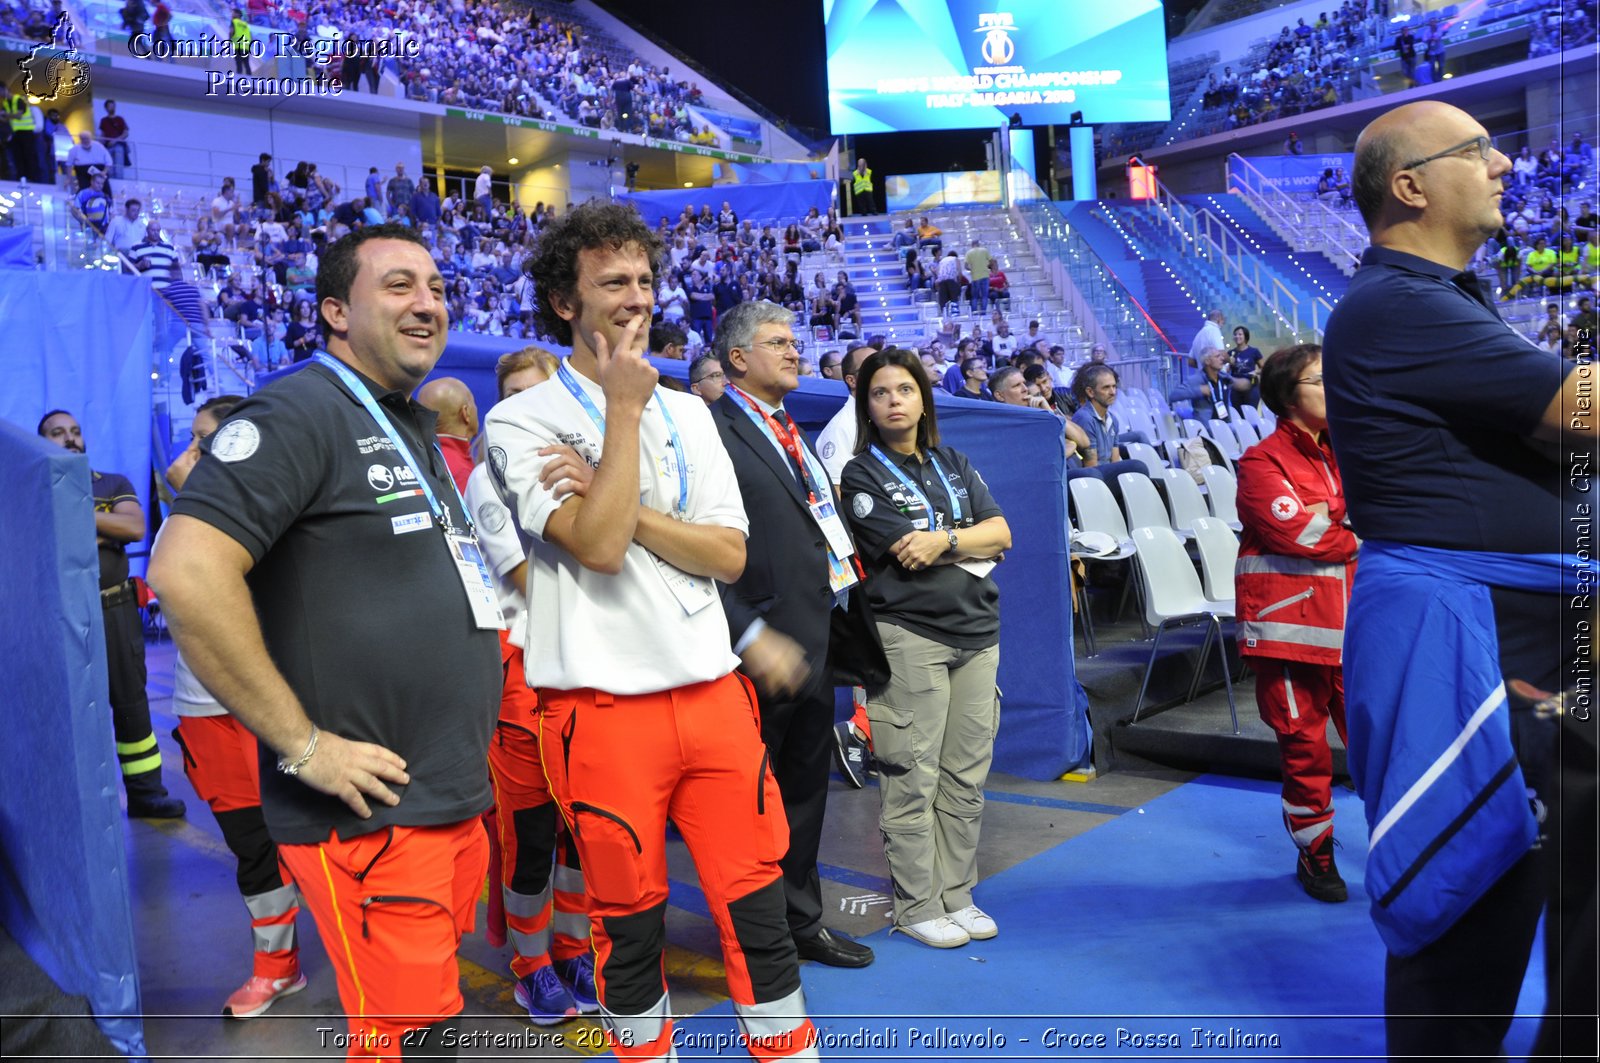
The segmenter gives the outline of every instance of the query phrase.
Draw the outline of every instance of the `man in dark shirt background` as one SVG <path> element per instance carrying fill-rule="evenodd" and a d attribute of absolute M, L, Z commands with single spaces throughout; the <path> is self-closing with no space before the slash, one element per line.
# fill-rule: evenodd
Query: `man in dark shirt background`
<path fill-rule="evenodd" d="M 1420 830 L 1401 852 L 1411 865 L 1393 886 L 1373 882 L 1376 919 L 1433 860 L 1486 881 L 1473 904 L 1472 884 L 1452 880 L 1462 904 L 1428 890 L 1419 912 L 1445 916 L 1414 935 L 1420 946 L 1389 951 L 1385 991 L 1389 1054 L 1497 1058 L 1518 999 L 1549 877 L 1546 1019 L 1534 1055 L 1595 1056 L 1595 751 L 1592 713 L 1568 713 L 1559 735 L 1536 712 L 1490 701 L 1457 736 L 1456 705 L 1405 697 L 1412 685 L 1474 675 L 1472 657 L 1414 667 L 1398 692 L 1382 685 L 1362 691 L 1361 626 L 1427 597 L 1452 604 L 1492 602 L 1493 632 L 1458 621 L 1466 637 L 1440 630 L 1415 630 L 1412 652 L 1426 657 L 1430 645 L 1479 646 L 1492 635 L 1498 640 L 1498 670 L 1514 693 L 1520 680 L 1551 692 L 1573 686 L 1589 635 L 1573 641 L 1594 620 L 1592 611 L 1549 589 L 1514 589 L 1504 576 L 1475 580 L 1468 570 L 1480 554 L 1514 555 L 1519 568 L 1534 564 L 1525 555 L 1569 553 L 1593 516 L 1589 466 L 1595 444 L 1592 366 L 1575 366 L 1528 343 L 1504 323 L 1467 262 L 1503 222 L 1499 201 L 1511 163 L 1469 114 L 1441 102 L 1406 104 L 1374 121 L 1357 139 L 1354 195 L 1373 240 L 1346 295 L 1328 321 L 1324 359 L 1328 415 L 1354 531 L 1366 542 L 1354 584 L 1346 646 L 1352 763 L 1400 764 L 1422 777 L 1393 807 L 1385 778 L 1361 780 L 1363 798 L 1392 836 L 1406 830 L 1406 809 L 1438 785 L 1481 728 L 1483 742 L 1505 733 L 1516 748 L 1504 802 L 1527 818 L 1515 769 L 1549 809 L 1542 842 L 1515 858 L 1523 832 L 1484 832 L 1475 816 L 1494 800 L 1495 783 L 1455 782 L 1474 801 L 1441 834 Z M 1454 552 L 1418 578 L 1378 564 L 1400 551 L 1423 557 L 1417 547 Z M 1498 874 L 1476 854 L 1508 835 L 1511 866 Z M 1401 735 L 1417 735 L 1418 713 L 1441 747 L 1420 755 Z M 1393 716 L 1367 717 L 1363 703 L 1383 707 L 1392 695 Z M 1455 831 L 1473 841 L 1465 855 L 1450 853 Z"/>
<path fill-rule="evenodd" d="M 185 815 L 182 801 L 169 795 L 162 782 L 161 757 L 151 723 L 147 695 L 143 629 L 126 553 L 126 544 L 142 541 L 146 534 L 146 520 L 132 484 L 121 474 L 90 471 L 100 571 L 100 594 L 105 635 L 109 690 L 118 759 L 128 799 L 128 815 L 137 818 L 173 818 Z M 86 453 L 80 425 L 69 412 L 55 409 L 41 419 L 37 433 L 48 441 L 80 455 Z"/>
<path fill-rule="evenodd" d="M 160 594 L 180 650 L 202 684 L 260 739 L 262 803 L 268 826 L 323 935 L 353 1038 L 385 1058 L 399 1057 L 402 1042 L 424 1049 L 444 1039 L 436 1027 L 463 1008 L 455 949 L 472 924 L 489 856 L 479 816 L 491 803 L 486 757 L 502 687 L 497 641 L 472 603 L 483 587 L 469 584 L 457 560 L 477 554 L 467 515 L 436 445 L 433 414 L 408 398 L 443 353 L 448 324 L 443 282 L 423 242 L 410 227 L 388 224 L 362 229 L 331 246 L 318 266 L 317 291 L 327 356 L 247 397 L 209 439 L 156 545 L 148 578 Z"/>

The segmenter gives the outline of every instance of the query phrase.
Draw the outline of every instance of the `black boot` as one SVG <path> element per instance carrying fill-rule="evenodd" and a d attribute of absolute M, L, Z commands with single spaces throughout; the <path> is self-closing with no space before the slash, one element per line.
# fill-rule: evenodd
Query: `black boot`
<path fill-rule="evenodd" d="M 1296 876 L 1308 895 L 1320 901 L 1332 903 L 1343 902 L 1348 899 L 1347 886 L 1337 870 L 1334 858 L 1334 839 L 1331 829 L 1323 834 L 1317 843 L 1309 850 L 1301 850 L 1297 861 Z"/>
<path fill-rule="evenodd" d="M 139 774 L 123 776 L 128 799 L 128 814 L 130 818 L 170 819 L 184 817 L 185 805 L 180 799 L 170 796 L 163 784 L 159 767 Z"/>

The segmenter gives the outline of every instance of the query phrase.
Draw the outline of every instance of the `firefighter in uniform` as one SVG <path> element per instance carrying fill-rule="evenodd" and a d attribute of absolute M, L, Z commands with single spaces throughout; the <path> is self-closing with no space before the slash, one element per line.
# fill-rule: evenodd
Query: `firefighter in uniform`
<path fill-rule="evenodd" d="M 1237 631 L 1240 653 L 1254 660 L 1259 715 L 1277 734 L 1281 757 L 1283 819 L 1299 850 L 1296 875 L 1308 895 L 1327 903 L 1347 900 L 1347 889 L 1333 860 L 1332 759 L 1327 737 L 1329 718 L 1345 739 L 1342 641 L 1345 615 L 1359 542 L 1345 524 L 1345 504 L 1340 477 L 1327 436 L 1320 346 L 1306 344 L 1282 350 L 1266 361 L 1260 383 L 1263 400 L 1279 416 L 1278 428 L 1239 460 L 1237 506 L 1243 528 L 1236 571 Z"/>

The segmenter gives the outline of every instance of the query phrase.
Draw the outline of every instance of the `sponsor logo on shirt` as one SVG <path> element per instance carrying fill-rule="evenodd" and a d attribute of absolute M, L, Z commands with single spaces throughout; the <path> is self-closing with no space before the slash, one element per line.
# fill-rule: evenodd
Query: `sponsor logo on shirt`
<path fill-rule="evenodd" d="M 371 436 L 356 440 L 359 452 L 363 455 L 368 455 L 380 450 L 388 450 L 392 451 L 396 449 L 395 444 L 385 436 Z"/>
<path fill-rule="evenodd" d="M 398 535 L 425 529 L 432 527 L 432 517 L 430 513 L 424 511 L 416 513 L 398 516 L 391 518 L 393 534 Z"/>
<path fill-rule="evenodd" d="M 858 493 L 852 497 L 851 507 L 854 514 L 858 519 L 865 519 L 872 513 L 875 503 L 871 496 L 865 493 Z"/>
<path fill-rule="evenodd" d="M 394 477 L 387 466 L 380 464 L 374 464 L 369 467 L 367 476 L 368 482 L 372 489 L 379 491 L 387 491 L 394 486 Z"/>
<path fill-rule="evenodd" d="M 213 456 L 226 463 L 231 463 L 246 460 L 256 452 L 260 445 L 261 434 L 257 426 L 247 418 L 238 418 L 227 423 L 212 436 L 210 451 Z"/>
<path fill-rule="evenodd" d="M 505 527 L 509 516 L 507 508 L 497 502 L 491 500 L 483 503 L 478 507 L 477 514 L 478 523 L 490 534 L 497 534 Z"/>

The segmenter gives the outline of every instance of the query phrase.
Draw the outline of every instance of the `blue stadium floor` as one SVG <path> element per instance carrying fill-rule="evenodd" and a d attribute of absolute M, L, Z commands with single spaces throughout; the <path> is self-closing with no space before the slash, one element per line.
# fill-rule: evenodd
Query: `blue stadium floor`
<path fill-rule="evenodd" d="M 888 881 L 875 826 L 877 795 L 834 784 L 823 851 L 824 899 L 830 925 L 862 937 L 878 951 L 875 965 L 857 972 L 804 965 L 804 983 L 827 1058 L 926 1059 L 1160 1058 L 1357 1060 L 1382 1058 L 1381 997 L 1382 946 L 1369 920 L 1361 884 L 1365 831 L 1357 799 L 1345 790 L 1335 798 L 1351 903 L 1325 906 L 1306 898 L 1293 878 L 1293 853 L 1281 824 L 1274 784 L 1221 777 L 1118 772 L 1089 783 L 1038 783 L 1001 775 L 990 779 L 977 901 L 1000 923 L 998 939 L 940 952 L 887 932 Z M 150 646 L 150 691 L 170 787 L 190 805 L 185 822 L 134 821 L 127 826 L 147 1044 L 158 1060 L 342 1058 L 332 1036 L 344 1030 L 331 971 L 308 916 L 301 916 L 302 956 L 311 985 L 255 1021 L 231 1022 L 218 1017 L 221 1000 L 249 974 L 249 927 L 233 881 L 233 861 L 205 807 L 189 791 L 170 732 L 171 645 Z M 686 851 L 674 842 L 667 970 L 685 1058 L 748 1059 L 736 1043 L 716 939 Z M 518 1019 L 506 949 L 489 948 L 480 928 L 463 945 L 464 1033 L 518 1047 L 463 1049 L 462 1058 L 565 1059 L 597 1055 L 598 1026 L 587 1019 L 539 1030 Z M 1514 1054 L 1531 1047 L 1543 998 L 1537 948 L 1507 1048 Z"/>

